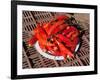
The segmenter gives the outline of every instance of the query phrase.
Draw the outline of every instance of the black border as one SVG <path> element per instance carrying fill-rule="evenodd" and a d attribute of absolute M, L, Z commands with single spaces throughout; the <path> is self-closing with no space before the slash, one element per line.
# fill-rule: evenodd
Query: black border
<path fill-rule="evenodd" d="M 96 71 L 98 71 L 97 68 L 97 6 L 95 5 L 88 5 L 72 4 L 56 3 L 41 2 L 25 1 L 11 1 L 11 79 L 20 79 L 31 78 L 35 78 L 50 77 L 69 76 L 73 76 L 77 75 L 75 76 L 82 75 L 86 75 L 95 74 L 99 73 Z M 94 46 L 95 44 L 94 49 L 95 53 L 94 60 L 94 71 L 91 71 L 77 72 L 57 73 L 41 74 L 36 74 L 32 75 L 34 74 L 21 75 L 17 75 L 17 5 L 29 5 L 33 6 L 32 5 L 42 6 L 57 7 L 74 8 L 89 9 L 93 9 L 94 11 L 94 27 L 95 25 L 94 30 Z"/>

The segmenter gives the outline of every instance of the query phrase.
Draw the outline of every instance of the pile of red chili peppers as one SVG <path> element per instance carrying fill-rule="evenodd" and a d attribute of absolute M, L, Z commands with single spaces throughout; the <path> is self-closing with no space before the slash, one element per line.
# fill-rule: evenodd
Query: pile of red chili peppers
<path fill-rule="evenodd" d="M 66 16 L 61 16 L 57 17 L 55 20 L 51 20 L 49 23 L 43 24 L 41 27 L 39 23 L 37 26 L 33 31 L 33 33 L 36 35 L 32 35 L 34 36 L 28 41 L 29 46 L 33 46 L 33 44 L 37 41 L 38 41 L 40 48 L 45 52 L 47 52 L 55 56 L 63 56 L 66 60 L 66 57 L 74 57 L 74 54 L 73 54 L 75 50 L 77 43 L 78 45 L 79 39 L 79 35 L 80 33 L 78 29 L 74 26 L 72 26 L 67 23 L 65 23 L 65 19 L 66 20 L 70 18 Z"/>

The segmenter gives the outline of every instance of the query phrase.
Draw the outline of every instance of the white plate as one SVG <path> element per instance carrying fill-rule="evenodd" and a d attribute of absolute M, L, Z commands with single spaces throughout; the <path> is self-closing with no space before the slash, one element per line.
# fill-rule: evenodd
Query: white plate
<path fill-rule="evenodd" d="M 45 57 L 50 59 L 57 60 L 64 60 L 64 57 L 62 56 L 56 56 L 43 52 L 38 43 L 38 40 L 35 44 L 35 47 L 38 52 Z M 76 53 L 80 45 L 79 43 L 76 47 L 75 51 Z"/>
<path fill-rule="evenodd" d="M 35 44 L 35 47 L 38 52 L 45 57 L 50 59 L 57 60 L 63 60 L 65 58 L 62 56 L 54 56 L 50 54 L 43 52 L 38 43 L 38 40 Z"/>

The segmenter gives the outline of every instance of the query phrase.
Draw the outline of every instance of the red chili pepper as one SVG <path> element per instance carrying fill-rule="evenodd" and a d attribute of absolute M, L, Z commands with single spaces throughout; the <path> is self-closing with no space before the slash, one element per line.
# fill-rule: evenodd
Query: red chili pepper
<path fill-rule="evenodd" d="M 75 40 L 73 39 L 75 38 L 80 34 L 78 33 L 80 32 L 76 31 L 72 34 L 71 39 L 71 40 Z"/>
<path fill-rule="evenodd" d="M 36 35 L 38 32 L 38 28 L 34 28 L 36 29 L 33 30 L 34 36 L 31 36 L 33 37 L 29 40 L 28 41 L 28 45 L 31 46 L 35 43 L 37 39 L 38 39 Z M 40 25 L 36 26 L 38 27 Z"/>
<path fill-rule="evenodd" d="M 51 22 L 48 23 L 44 25 L 43 26 L 43 27 L 48 34 L 48 31 L 51 25 Z"/>
<path fill-rule="evenodd" d="M 52 37 L 53 42 L 52 43 L 49 41 L 47 41 L 46 46 L 46 50 L 48 51 L 53 55 L 58 56 L 60 53 L 58 47 L 55 42 L 53 38 Z"/>
<path fill-rule="evenodd" d="M 76 46 L 71 47 L 71 51 L 74 52 L 75 49 L 77 44 L 78 44 L 79 40 L 79 38 L 77 36 L 75 39 L 74 37 L 73 44 Z"/>
<path fill-rule="evenodd" d="M 44 28 L 42 27 L 38 24 L 37 28 L 34 30 L 35 36 L 37 37 L 38 41 L 42 46 L 43 48 L 43 45 L 45 49 L 46 44 L 47 34 Z"/>
<path fill-rule="evenodd" d="M 38 42 L 40 47 L 43 51 L 44 52 L 48 51 L 46 46 L 43 44 L 39 42 Z"/>
<path fill-rule="evenodd" d="M 59 35 L 56 35 L 58 39 L 61 39 L 59 40 L 63 42 L 66 43 L 66 45 L 70 47 L 74 46 L 74 45 L 72 41 L 61 34 L 57 34 Z"/>
<path fill-rule="evenodd" d="M 79 38 L 78 37 L 74 38 L 73 43 L 73 44 L 77 44 L 79 42 Z"/>
<path fill-rule="evenodd" d="M 47 33 L 43 27 L 39 26 L 38 29 L 38 31 L 44 39 L 47 39 L 47 35 L 48 37 Z"/>
<path fill-rule="evenodd" d="M 61 55 L 59 49 L 58 51 L 58 47 L 56 45 L 54 46 L 46 46 L 47 50 L 53 55 L 56 56 L 60 56 Z"/>
<path fill-rule="evenodd" d="M 56 40 L 57 43 L 59 47 L 61 54 L 65 59 L 68 54 L 70 57 L 74 57 L 74 56 L 69 49 L 66 48 L 60 41 Z"/>
<path fill-rule="evenodd" d="M 51 26 L 48 32 L 48 35 L 52 35 L 51 34 L 55 28 L 56 28 L 60 25 L 64 23 L 63 19 L 62 21 L 59 21 L 55 23 L 55 24 Z"/>
<path fill-rule="evenodd" d="M 37 39 L 34 35 L 28 42 L 29 46 L 32 46 L 37 40 Z"/>
<path fill-rule="evenodd" d="M 39 31 L 40 24 L 37 24 L 37 27 L 33 30 L 33 34 L 34 32 L 35 34 L 40 32 Z"/>
<path fill-rule="evenodd" d="M 40 33 L 36 33 L 38 34 L 35 34 L 37 38 L 39 43 L 41 43 L 45 48 L 46 43 L 46 39 L 43 38 Z"/>
<path fill-rule="evenodd" d="M 66 27 L 66 28 L 63 32 L 64 36 L 65 35 L 73 31 L 77 31 L 77 29 L 76 28 L 72 26 L 70 26 Z"/>
<path fill-rule="evenodd" d="M 46 46 L 46 49 L 51 53 L 53 53 L 53 50 L 51 46 Z"/>
<path fill-rule="evenodd" d="M 59 26 L 53 30 L 51 34 L 56 34 L 56 33 L 61 31 L 67 27 L 69 25 L 65 24 L 63 24 Z"/>

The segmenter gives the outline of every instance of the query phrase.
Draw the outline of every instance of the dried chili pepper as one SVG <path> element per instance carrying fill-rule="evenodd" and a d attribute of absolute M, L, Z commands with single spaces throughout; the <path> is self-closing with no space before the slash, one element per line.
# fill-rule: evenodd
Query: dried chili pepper
<path fill-rule="evenodd" d="M 79 38 L 77 37 L 75 38 L 74 38 L 73 42 L 74 46 L 72 48 L 71 46 L 71 51 L 74 52 L 77 44 L 78 44 L 79 40 Z"/>
<path fill-rule="evenodd" d="M 70 57 L 74 57 L 74 56 L 71 51 L 64 46 L 60 41 L 56 40 L 57 43 L 59 47 L 61 54 L 65 59 L 68 54 Z"/>
<path fill-rule="evenodd" d="M 43 25 L 43 27 L 48 34 L 48 31 L 51 25 L 51 22 L 48 23 Z"/>
<path fill-rule="evenodd" d="M 51 35 L 52 31 L 60 25 L 64 23 L 63 19 L 62 21 L 59 21 L 57 22 L 53 25 L 52 25 L 48 31 L 48 35 Z"/>
<path fill-rule="evenodd" d="M 46 52 L 47 50 L 45 45 L 39 42 L 38 43 L 43 52 Z"/>
<path fill-rule="evenodd" d="M 61 31 L 67 27 L 69 25 L 65 24 L 63 24 L 59 26 L 53 30 L 51 34 L 55 34 Z"/>
<path fill-rule="evenodd" d="M 75 38 L 80 34 L 78 33 L 80 32 L 76 31 L 72 34 L 71 39 L 71 40 L 75 40 L 73 39 Z"/>
<path fill-rule="evenodd" d="M 70 47 L 74 46 L 73 42 L 72 41 L 61 34 L 57 34 L 59 35 L 56 35 L 58 39 L 59 37 L 60 41 L 65 42 L 63 43 L 67 43 L 65 44 Z"/>
<path fill-rule="evenodd" d="M 64 33 L 65 35 L 73 31 L 77 31 L 77 29 L 73 26 L 69 26 L 63 31 L 63 35 Z"/>
<path fill-rule="evenodd" d="M 54 55 L 55 56 L 59 56 L 60 54 L 61 53 L 57 50 L 54 50 L 54 46 L 48 46 L 46 47 L 50 54 Z"/>
<path fill-rule="evenodd" d="M 36 36 L 34 36 L 29 40 L 28 41 L 29 47 L 31 47 L 37 40 Z"/>
<path fill-rule="evenodd" d="M 38 28 L 38 32 L 41 34 L 44 39 L 46 39 L 48 35 L 47 34 L 47 33 L 43 27 L 39 26 Z"/>

